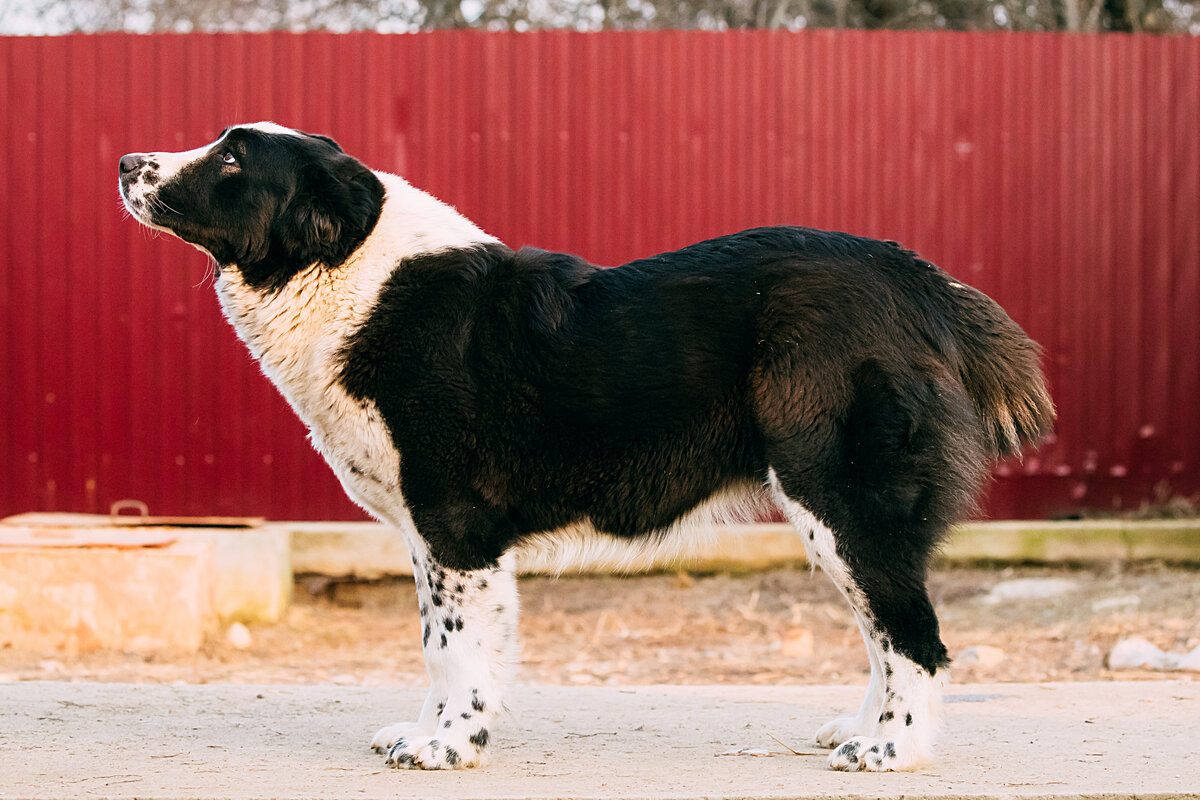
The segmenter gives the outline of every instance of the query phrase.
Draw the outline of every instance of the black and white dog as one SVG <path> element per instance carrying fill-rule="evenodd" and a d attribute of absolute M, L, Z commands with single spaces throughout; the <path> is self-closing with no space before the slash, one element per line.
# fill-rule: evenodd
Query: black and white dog
<path fill-rule="evenodd" d="M 226 129 L 214 143 L 187 152 L 131 154 L 120 159 L 120 192 L 136 220 L 189 242 L 215 259 L 219 302 L 240 336 L 299 415 L 351 498 L 379 519 L 406 532 L 413 560 L 431 690 L 417 722 L 384 727 L 370 743 L 400 767 L 451 768 L 481 765 L 516 657 L 517 590 L 512 568 L 517 549 L 548 547 L 566 562 L 584 552 L 631 558 L 664 549 L 724 507 L 774 501 L 802 535 L 809 558 L 830 576 L 853 608 L 871 659 L 871 682 L 858 716 L 833 720 L 815 734 L 834 769 L 906 770 L 929 761 L 948 658 L 925 586 L 927 561 L 953 520 L 970 507 L 990 462 L 1046 435 L 1054 418 L 1034 343 L 991 299 L 895 244 L 797 227 L 756 228 L 606 270 L 566 254 L 509 248 L 439 201 L 392 175 L 369 170 L 325 137 L 259 122 Z"/>

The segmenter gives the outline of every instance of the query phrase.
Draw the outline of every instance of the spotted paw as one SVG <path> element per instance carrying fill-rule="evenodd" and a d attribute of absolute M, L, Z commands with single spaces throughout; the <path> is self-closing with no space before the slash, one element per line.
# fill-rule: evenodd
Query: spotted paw
<path fill-rule="evenodd" d="M 463 769 L 482 765 L 484 749 L 470 744 L 457 746 L 430 736 L 403 737 L 395 742 L 389 751 L 386 763 L 397 768 L 434 770 L 439 769 Z"/>
<path fill-rule="evenodd" d="M 924 763 L 916 748 L 905 743 L 863 736 L 855 736 L 842 744 L 829 756 L 829 764 L 832 769 L 844 771 L 853 771 L 862 770 L 875 772 L 911 770 Z"/>
<path fill-rule="evenodd" d="M 417 723 L 404 722 L 392 724 L 381 729 L 372 737 L 369 747 L 378 753 L 385 753 L 390 751 L 399 739 L 407 736 L 418 735 L 424 732 Z"/>
<path fill-rule="evenodd" d="M 815 736 L 816 741 L 819 746 L 829 748 L 835 748 L 853 737 L 863 735 L 865 727 L 861 721 L 853 717 L 841 717 L 828 722 L 818 730 Z"/>

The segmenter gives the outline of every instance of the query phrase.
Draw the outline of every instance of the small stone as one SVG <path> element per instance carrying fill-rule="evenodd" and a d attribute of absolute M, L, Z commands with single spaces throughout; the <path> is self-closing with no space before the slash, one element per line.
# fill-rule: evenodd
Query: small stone
<path fill-rule="evenodd" d="M 1184 656 L 1180 661 L 1178 665 L 1178 670 L 1193 672 L 1200 672 L 1200 646 L 1197 647 Z"/>
<path fill-rule="evenodd" d="M 982 598 L 985 603 L 993 605 L 1017 600 L 1040 599 L 1055 597 L 1074 591 L 1079 587 L 1076 581 L 1060 578 L 1024 578 L 1004 581 L 995 585 L 989 593 Z"/>
<path fill-rule="evenodd" d="M 1115 644 L 1108 657 L 1108 665 L 1110 669 L 1140 669 L 1169 670 L 1178 668 L 1180 657 L 1176 654 L 1166 653 L 1150 642 L 1140 637 L 1128 637 L 1120 640 Z"/>
<path fill-rule="evenodd" d="M 232 647 L 239 650 L 245 650 L 252 646 L 253 640 L 251 633 L 245 625 L 239 622 L 233 622 L 226 631 L 226 641 Z"/>
<path fill-rule="evenodd" d="M 770 756 L 770 751 L 760 748 L 743 747 L 727 750 L 718 754 L 720 756 L 740 756 L 763 757 Z"/>
<path fill-rule="evenodd" d="M 956 664 L 978 666 L 985 669 L 990 669 L 1006 661 L 1006 653 L 1000 648 L 987 645 L 977 645 L 968 647 L 961 651 L 955 659 Z"/>
<path fill-rule="evenodd" d="M 1093 612 L 1097 612 L 1117 608 L 1131 608 L 1140 605 L 1140 597 L 1136 595 L 1125 595 L 1099 599 L 1095 601 L 1090 605 Z"/>
<path fill-rule="evenodd" d="M 787 658 L 807 658 L 812 656 L 814 652 L 814 639 L 813 632 L 806 628 L 790 628 L 782 635 L 781 654 Z"/>

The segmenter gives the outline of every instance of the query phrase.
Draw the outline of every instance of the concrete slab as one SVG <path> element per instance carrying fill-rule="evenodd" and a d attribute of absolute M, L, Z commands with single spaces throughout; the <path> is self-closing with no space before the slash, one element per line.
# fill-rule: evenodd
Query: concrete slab
<path fill-rule="evenodd" d="M 514 693 L 512 718 L 494 729 L 497 746 L 488 767 L 467 772 L 427 773 L 394 771 L 365 745 L 378 726 L 416 714 L 423 690 L 340 687 L 187 686 L 24 683 L 0 685 L 0 796 L 7 800 L 111 799 L 116 800 L 251 800 L 392 798 L 806 798 L 915 797 L 938 798 L 1200 798 L 1200 764 L 1196 744 L 1200 727 L 1200 682 L 956 686 L 949 692 L 940 760 L 931 770 L 910 774 L 834 773 L 825 768 L 825 752 L 812 746 L 810 736 L 820 723 L 858 704 L 861 687 L 653 687 L 621 688 L 519 687 Z M 745 747 L 768 749 L 770 757 L 721 755 Z M 772 736 L 802 753 L 792 756 Z"/>
<path fill-rule="evenodd" d="M 136 527 L 122 526 L 128 518 L 104 515 L 54 513 L 27 513 L 0 520 L 0 534 L 31 531 L 44 535 L 56 532 L 108 536 L 114 543 L 124 539 L 135 540 L 139 537 L 162 536 L 184 543 L 205 544 L 211 548 L 212 605 L 221 622 L 274 622 L 282 617 L 291 602 L 293 583 L 291 556 L 291 528 L 272 525 L 257 525 L 249 527 L 161 526 L 140 524 Z M 92 568 L 93 575 L 105 575 L 101 568 Z"/>
<path fill-rule="evenodd" d="M 70 538 L 55 537 L 56 545 L 0 546 L 0 646 L 46 653 L 61 651 L 73 654 L 108 649 L 148 653 L 163 651 L 195 652 L 216 628 L 217 620 L 213 605 L 213 544 L 201 541 L 175 541 L 173 537 L 160 538 L 155 546 L 116 547 L 81 544 L 72 547 Z M 133 539 L 146 542 L 146 533 L 139 532 Z"/>
<path fill-rule="evenodd" d="M 1090 563 L 1116 561 L 1162 560 L 1179 563 L 1200 563 L 1200 519 L 1169 520 L 999 521 L 970 522 L 957 525 L 939 555 L 944 562 L 1010 561 L 1021 563 Z M 376 523 L 280 522 L 271 525 L 291 531 L 292 557 L 294 572 L 367 579 L 412 574 L 411 561 L 399 532 Z M 763 523 L 719 526 L 678 556 L 667 557 L 651 566 L 656 569 L 681 569 L 700 572 L 741 571 L 805 563 L 802 541 L 787 524 Z M 544 574 L 556 572 L 548 560 L 527 552 L 518 558 L 517 570 L 523 574 Z M 615 572 L 607 560 L 576 563 L 567 573 L 608 574 Z"/>

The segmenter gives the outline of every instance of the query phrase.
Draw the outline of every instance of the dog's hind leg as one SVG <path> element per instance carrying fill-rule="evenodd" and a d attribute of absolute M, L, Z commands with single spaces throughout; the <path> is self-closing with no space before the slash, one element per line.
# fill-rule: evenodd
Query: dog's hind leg
<path fill-rule="evenodd" d="M 931 760 L 948 660 L 925 583 L 929 558 L 951 523 L 972 501 L 986 461 L 974 412 L 962 388 L 937 370 L 892 373 L 870 360 L 852 373 L 850 402 L 840 414 L 811 414 L 799 434 L 767 440 L 768 486 L 776 502 L 803 537 L 811 561 L 826 572 L 851 605 L 859 623 L 872 665 L 871 685 L 857 717 L 832 721 L 816 734 L 819 743 L 835 747 L 828 763 L 837 770 L 912 770 Z"/>
<path fill-rule="evenodd" d="M 853 567 L 838 553 L 837 535 L 784 490 L 772 469 L 769 482 L 775 500 L 804 538 L 809 559 L 824 570 L 853 608 L 871 660 L 871 680 L 858 716 L 832 720 L 816 732 L 817 743 L 836 748 L 828 760 L 833 769 L 882 771 L 915 769 L 930 762 L 938 721 L 946 660 L 933 610 L 922 585 L 923 573 L 912 581 L 883 569 Z"/>
<path fill-rule="evenodd" d="M 818 744 L 823 747 L 833 748 L 856 736 L 865 735 L 874 731 L 878 717 L 882 712 L 885 696 L 885 682 L 882 655 L 871 633 L 871 625 L 856 611 L 855 615 L 870 660 L 870 679 L 866 694 L 858 713 L 853 717 L 841 717 L 830 721 L 818 730 L 815 737 Z M 811 563 L 817 563 L 814 559 L 815 554 L 806 533 L 806 552 Z"/>
<path fill-rule="evenodd" d="M 454 570 L 441 566 L 425 555 L 414 564 L 421 608 L 423 650 L 432 686 L 417 725 L 386 727 L 377 734 L 371 745 L 388 754 L 387 763 L 401 768 L 446 769 L 472 767 L 483 764 L 490 736 L 489 727 L 503 707 L 503 691 L 517 662 L 518 595 L 510 557 L 503 557 L 495 567 L 476 570 Z"/>

